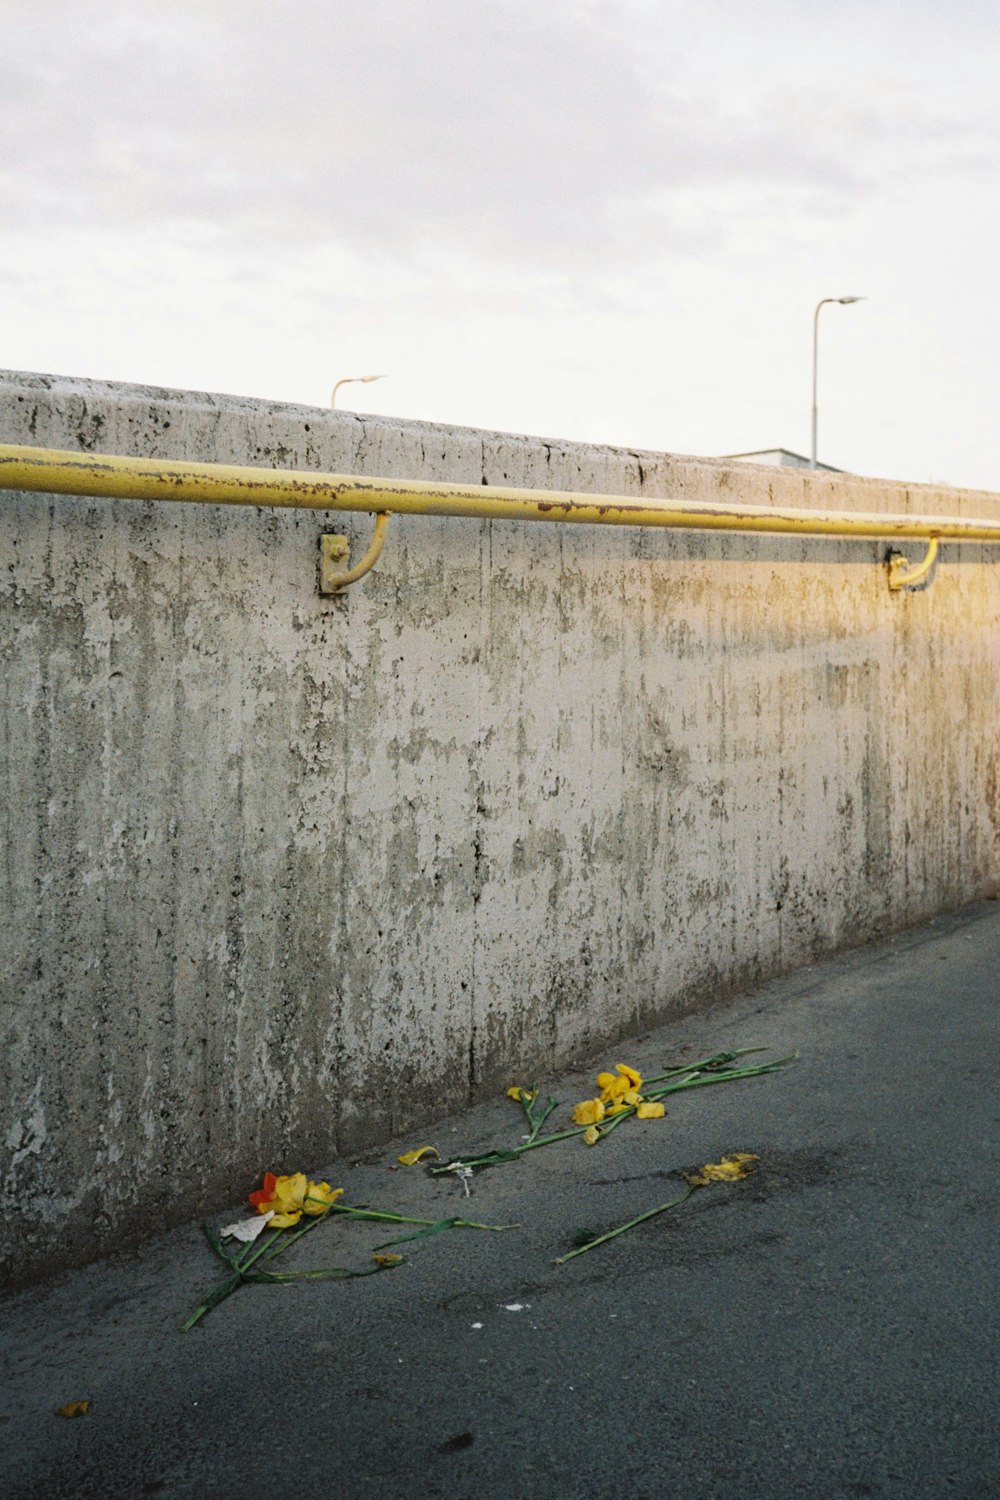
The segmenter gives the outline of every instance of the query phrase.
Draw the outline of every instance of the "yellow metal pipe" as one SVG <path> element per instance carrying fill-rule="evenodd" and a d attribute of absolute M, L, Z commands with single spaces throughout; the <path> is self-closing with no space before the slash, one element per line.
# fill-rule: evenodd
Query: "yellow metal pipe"
<path fill-rule="evenodd" d="M 125 499 L 373 512 L 449 515 L 485 519 L 546 521 L 815 536 L 862 537 L 938 537 L 941 541 L 1000 543 L 1000 520 L 829 511 L 484 486 L 267 469 L 211 463 L 145 459 L 0 444 L 0 488 Z"/>

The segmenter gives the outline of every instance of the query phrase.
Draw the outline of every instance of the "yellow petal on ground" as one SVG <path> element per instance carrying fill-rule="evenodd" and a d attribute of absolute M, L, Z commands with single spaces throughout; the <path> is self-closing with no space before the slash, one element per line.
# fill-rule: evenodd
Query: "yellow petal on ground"
<path fill-rule="evenodd" d="M 54 1414 L 67 1418 L 74 1418 L 86 1415 L 89 1410 L 91 1404 L 89 1400 L 85 1399 L 71 1402 L 57 1409 Z"/>
<path fill-rule="evenodd" d="M 622 1094 L 622 1103 L 626 1106 L 635 1106 L 642 1102 L 642 1095 L 635 1089 L 631 1089 Z"/>
<path fill-rule="evenodd" d="M 402 1262 L 404 1258 L 401 1254 L 391 1253 L 373 1253 L 372 1259 L 377 1264 L 383 1266 L 395 1265 Z"/>
<path fill-rule="evenodd" d="M 302 1209 L 293 1212 L 275 1213 L 270 1222 L 270 1229 L 281 1229 L 289 1227 L 293 1227 L 298 1224 L 302 1216 Z"/>
<path fill-rule="evenodd" d="M 706 1164 L 696 1173 L 683 1175 L 691 1186 L 703 1186 L 715 1181 L 733 1181 L 745 1178 L 756 1169 L 750 1164 L 759 1161 L 759 1156 L 747 1153 L 730 1153 L 722 1157 L 720 1162 Z"/>
<path fill-rule="evenodd" d="M 623 1077 L 628 1080 L 628 1087 L 635 1089 L 640 1089 L 642 1082 L 642 1078 L 640 1073 L 636 1070 L 628 1065 L 619 1062 L 616 1066 L 616 1071 Z"/>
<path fill-rule="evenodd" d="M 606 1115 L 610 1117 L 620 1114 L 627 1111 L 630 1105 L 620 1099 L 619 1101 L 609 1105 L 606 1109 Z"/>
<path fill-rule="evenodd" d="M 643 1100 L 636 1106 L 636 1117 L 643 1120 L 664 1118 L 665 1108 L 662 1102 L 656 1101 Z"/>
<path fill-rule="evenodd" d="M 510 1087 L 506 1092 L 506 1096 L 517 1102 L 532 1102 L 537 1096 L 537 1090 L 534 1091 L 522 1088 L 518 1086 Z"/>
<path fill-rule="evenodd" d="M 413 1150 L 398 1157 L 399 1163 L 406 1166 L 410 1166 L 418 1163 L 424 1156 L 431 1155 L 436 1157 L 440 1157 L 439 1151 L 431 1145 L 427 1145 Z"/>
<path fill-rule="evenodd" d="M 597 1124 L 605 1118 L 604 1104 L 598 1099 L 591 1099 L 580 1102 L 575 1106 L 572 1117 L 574 1124 L 588 1126 Z"/>
<path fill-rule="evenodd" d="M 604 1090 L 617 1082 L 616 1075 L 606 1072 L 602 1072 L 597 1075 L 596 1083 L 599 1089 Z"/>
<path fill-rule="evenodd" d="M 600 1133 L 596 1125 L 591 1125 L 584 1133 L 583 1138 L 584 1142 L 587 1146 L 591 1146 L 595 1145 L 600 1137 Z"/>

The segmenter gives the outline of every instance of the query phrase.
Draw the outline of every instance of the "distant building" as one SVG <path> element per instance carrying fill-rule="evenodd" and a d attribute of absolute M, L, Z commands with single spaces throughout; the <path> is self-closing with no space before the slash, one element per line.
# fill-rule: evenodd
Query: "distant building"
<path fill-rule="evenodd" d="M 766 465 L 786 466 L 804 468 L 811 468 L 811 462 L 808 457 L 783 448 L 772 448 L 772 449 L 720 455 L 724 458 L 744 462 L 749 462 Z M 830 472 L 842 473 L 847 472 L 824 463 L 817 462 L 816 468 Z"/>

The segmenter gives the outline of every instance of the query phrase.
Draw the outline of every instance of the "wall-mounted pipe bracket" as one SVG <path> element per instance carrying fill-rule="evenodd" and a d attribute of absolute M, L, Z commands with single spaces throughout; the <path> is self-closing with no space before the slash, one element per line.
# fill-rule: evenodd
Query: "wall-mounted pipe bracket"
<path fill-rule="evenodd" d="M 359 580 L 372 568 L 382 553 L 391 512 L 376 513 L 373 538 L 367 551 L 354 567 L 348 569 L 343 566 L 349 559 L 350 546 L 348 538 L 342 534 L 326 533 L 320 535 L 320 559 L 319 592 L 324 595 L 335 594 Z"/>
<path fill-rule="evenodd" d="M 914 587 L 929 577 L 937 558 L 939 547 L 939 537 L 933 534 L 929 539 L 927 551 L 920 562 L 911 568 L 907 556 L 893 549 L 887 554 L 888 576 L 888 586 L 891 592 Z"/>

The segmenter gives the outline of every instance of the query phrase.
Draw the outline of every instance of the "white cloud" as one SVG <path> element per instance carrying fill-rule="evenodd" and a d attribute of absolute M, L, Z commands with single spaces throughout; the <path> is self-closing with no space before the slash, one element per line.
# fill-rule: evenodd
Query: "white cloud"
<path fill-rule="evenodd" d="M 556 4 L 543 10 L 514 0 L 471 6 L 467 0 L 368 0 L 367 5 L 212 3 L 138 11 L 125 5 L 9 7 L 10 51 L 0 121 L 7 157 L 7 203 L 21 226 L 96 225 L 115 228 L 211 226 L 221 235 L 283 245 L 328 242 L 405 259 L 459 253 L 490 263 L 546 270 L 595 269 L 611 254 L 648 260 L 656 247 L 699 256 L 724 247 L 745 219 L 745 202 L 725 213 L 725 194 L 753 187 L 766 196 L 768 212 L 789 220 L 841 216 L 866 195 L 916 173 L 981 167 L 984 132 L 955 109 L 943 117 L 911 87 L 873 96 L 854 72 L 816 87 L 801 77 L 778 89 L 725 66 L 721 89 L 711 55 L 711 28 L 677 52 L 662 18 L 644 37 L 659 55 L 655 69 L 635 27 L 610 24 L 615 11 L 635 17 L 642 7 Z M 715 205 L 703 215 L 691 211 L 700 194 Z M 39 13 L 47 10 L 46 46 L 40 49 Z"/>
<path fill-rule="evenodd" d="M 668 0 L 308 0 L 183 0 L 143 8 L 117 0 L 0 0 L 5 82 L 0 94 L 0 296 L 6 363 L 321 401 L 337 374 L 384 367 L 394 379 L 363 390 L 366 405 L 408 414 L 693 450 L 804 444 L 810 310 L 819 296 L 863 291 L 873 299 L 824 325 L 824 437 L 844 465 L 999 482 L 992 442 L 993 352 L 1000 338 L 994 301 L 997 34 L 968 0 L 943 9 L 929 0 L 705 0 L 699 7 Z M 947 390 L 925 372 L 948 369 Z"/>

